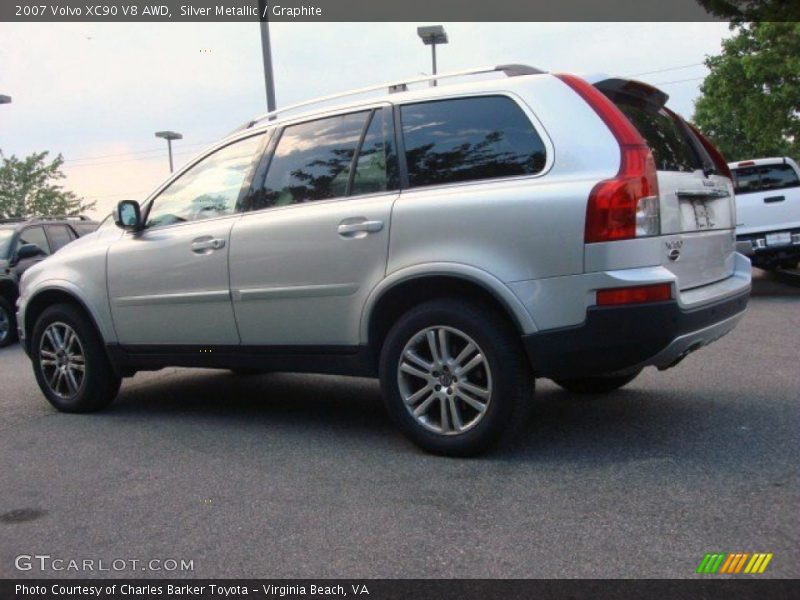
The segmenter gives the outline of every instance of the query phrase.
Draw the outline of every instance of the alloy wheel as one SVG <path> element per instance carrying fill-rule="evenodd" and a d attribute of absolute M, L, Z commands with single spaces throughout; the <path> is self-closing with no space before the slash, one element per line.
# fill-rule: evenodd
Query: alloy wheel
<path fill-rule="evenodd" d="M 434 326 L 423 329 L 413 336 L 403 348 L 397 370 L 398 385 L 405 407 L 418 424 L 431 431 L 443 435 L 459 435 L 475 427 L 483 418 L 492 399 L 492 374 L 484 353 L 478 344 L 464 332 L 449 326 Z"/>
<path fill-rule="evenodd" d="M 39 361 L 44 380 L 51 391 L 57 396 L 64 399 L 74 398 L 82 388 L 85 379 L 86 369 L 86 363 L 83 347 L 80 339 L 72 327 L 62 322 L 54 322 L 47 327 L 41 337 L 39 352 Z"/>

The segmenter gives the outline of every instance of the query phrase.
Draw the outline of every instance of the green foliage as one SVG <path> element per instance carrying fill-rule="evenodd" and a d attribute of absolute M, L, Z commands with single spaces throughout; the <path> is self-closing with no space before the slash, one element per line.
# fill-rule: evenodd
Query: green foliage
<path fill-rule="evenodd" d="M 717 56 L 708 57 L 705 62 L 710 71 L 701 87 L 702 96 L 696 101 L 695 123 L 717 146 L 729 161 L 768 156 L 783 156 L 800 157 L 800 22 L 764 22 L 738 25 L 734 36 L 723 42 L 723 52 Z"/>
<path fill-rule="evenodd" d="M 761 21 L 800 21 L 800 5 L 794 0 L 697 0 L 709 13 L 723 19 L 738 23 Z"/>
<path fill-rule="evenodd" d="M 43 216 L 68 216 L 77 215 L 92 208 L 95 203 L 84 203 L 82 199 L 72 192 L 64 190 L 56 181 L 65 177 L 61 170 L 63 158 L 60 153 L 54 160 L 47 162 L 48 151 L 33 154 L 20 160 L 14 154 L 7 158 L 0 150 L 0 159 L 3 163 L 0 167 L 0 218 Z"/>

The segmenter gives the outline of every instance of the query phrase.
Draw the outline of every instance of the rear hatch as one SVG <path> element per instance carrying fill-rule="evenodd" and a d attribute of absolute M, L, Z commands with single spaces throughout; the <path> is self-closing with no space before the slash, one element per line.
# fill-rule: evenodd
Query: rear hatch
<path fill-rule="evenodd" d="M 668 98 L 666 94 L 649 85 L 629 80 L 614 78 L 594 83 L 628 118 L 648 144 L 656 162 L 660 210 L 660 228 L 663 245 L 661 254 L 663 266 L 676 275 L 679 289 L 689 289 L 724 279 L 733 274 L 735 247 L 735 207 L 731 180 L 723 170 L 727 171 L 726 165 L 717 165 L 704 147 L 702 142 L 682 119 L 664 106 Z"/>
<path fill-rule="evenodd" d="M 800 179 L 793 162 L 783 158 L 775 158 L 741 162 L 730 165 L 734 178 L 737 209 L 737 234 L 743 235 L 800 228 Z"/>

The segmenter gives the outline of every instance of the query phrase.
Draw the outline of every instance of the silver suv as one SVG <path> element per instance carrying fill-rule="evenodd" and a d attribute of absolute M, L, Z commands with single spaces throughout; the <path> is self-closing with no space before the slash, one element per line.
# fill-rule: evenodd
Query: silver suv
<path fill-rule="evenodd" d="M 733 189 L 727 164 L 709 142 L 665 106 L 666 93 L 627 79 L 550 74 L 520 64 L 437 76 L 438 87 L 424 78 L 357 91 L 291 107 L 250 122 L 187 164 L 153 192 L 144 204 L 120 202 L 113 225 L 75 243 L 26 272 L 17 309 L 20 332 L 43 394 L 59 411 L 82 412 L 103 408 L 115 398 L 123 377 L 168 366 L 221 368 L 237 372 L 296 371 L 380 377 L 386 409 L 405 435 L 427 451 L 453 455 L 476 455 L 524 422 L 536 377 L 547 377 L 574 393 L 604 393 L 628 384 L 646 365 L 664 369 L 732 330 L 745 311 L 750 291 L 750 261 L 735 252 Z"/>

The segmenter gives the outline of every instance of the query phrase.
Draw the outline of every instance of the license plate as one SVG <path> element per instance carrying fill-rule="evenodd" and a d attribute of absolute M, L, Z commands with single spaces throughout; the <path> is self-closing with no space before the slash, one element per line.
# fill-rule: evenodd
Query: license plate
<path fill-rule="evenodd" d="M 779 232 L 777 233 L 766 234 L 766 246 L 778 246 L 791 244 L 791 232 Z"/>

